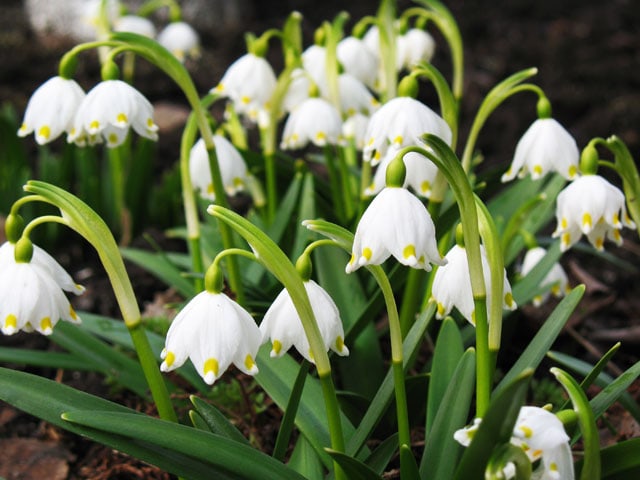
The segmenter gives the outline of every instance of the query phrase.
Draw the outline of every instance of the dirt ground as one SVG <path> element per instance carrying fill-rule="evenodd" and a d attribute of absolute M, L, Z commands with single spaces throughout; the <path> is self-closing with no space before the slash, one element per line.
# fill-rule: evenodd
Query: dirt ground
<path fill-rule="evenodd" d="M 508 2 L 451 0 L 446 3 L 458 20 L 465 45 L 465 96 L 461 112 L 462 126 L 461 138 L 465 138 L 472 118 L 483 96 L 500 80 L 521 69 L 536 66 L 540 73 L 532 80 L 544 89 L 551 101 L 555 117 L 573 134 L 581 148 L 593 137 L 615 134 L 623 139 L 636 159 L 640 157 L 640 11 L 635 0 L 612 0 L 608 2 L 569 0 L 513 0 Z M 585 283 L 588 290 L 579 312 L 572 318 L 560 341 L 563 350 L 592 362 L 618 340 L 624 343 L 611 368 L 623 370 L 639 360 L 640 338 L 640 261 L 640 245 L 636 233 L 630 232 L 622 247 L 609 250 L 633 268 L 624 271 L 599 258 L 577 252 L 565 260 L 572 284 Z M 0 475 L 10 479 L 166 479 L 170 476 L 109 449 L 80 440 L 0 403 Z M 374 13 L 376 2 L 364 0 L 345 2 L 334 0 L 313 0 L 270 2 L 253 1 L 245 14 L 243 30 L 202 31 L 203 57 L 189 67 L 201 93 L 213 87 L 231 61 L 243 53 L 243 31 L 260 32 L 281 24 L 285 14 L 294 8 L 303 13 L 305 30 L 310 40 L 313 29 L 348 5 L 352 18 Z M 18 0 L 4 0 L 0 6 L 0 105 L 10 103 L 21 114 L 33 89 L 55 73 L 60 56 L 70 45 L 64 38 L 37 36 L 30 28 Z M 535 116 L 535 99 L 524 95 L 501 106 L 487 124 L 478 146 L 488 162 L 509 164 L 515 143 Z M 140 88 L 153 101 L 168 100 L 172 117 L 181 112 L 184 102 L 175 87 L 152 71 L 140 70 Z M 163 287 L 134 269 L 144 286 L 140 304 L 148 304 Z M 546 311 L 524 308 L 520 314 L 524 326 L 533 332 L 544 318 Z M 610 419 L 627 436 L 640 436 L 638 426 L 621 412 L 617 419 L 614 411 Z M 100 378 L 57 372 L 66 383 L 91 384 L 98 390 L 104 389 Z M 159 151 L 167 153 L 168 161 L 176 156 L 176 134 L 161 136 Z M 440 42 L 433 63 L 449 76 L 448 49 Z M 82 74 L 91 82 L 98 78 L 97 66 L 89 61 Z M 108 310 L 104 299 L 90 298 L 84 308 L 100 307 Z M 0 345 L 13 346 L 22 341 L 0 336 Z M 639 389 L 637 384 L 632 389 L 637 398 Z M 29 341 L 47 345 L 43 339 Z M 133 403 L 129 397 L 116 400 Z M 401 7 L 410 6 L 409 2 L 399 2 Z M 33 149 L 33 140 L 24 141 Z"/>

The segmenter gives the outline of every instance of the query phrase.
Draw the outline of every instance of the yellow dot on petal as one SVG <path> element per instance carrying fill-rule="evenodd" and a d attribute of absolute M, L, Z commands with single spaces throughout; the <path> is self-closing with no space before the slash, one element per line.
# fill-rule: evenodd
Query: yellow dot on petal
<path fill-rule="evenodd" d="M 533 171 L 537 176 L 542 175 L 543 171 L 543 170 L 542 166 L 538 165 L 536 165 L 533 167 Z"/>
<path fill-rule="evenodd" d="M 47 141 L 50 137 L 51 133 L 50 128 L 48 125 L 43 125 L 38 131 L 38 136 L 43 138 Z"/>
<path fill-rule="evenodd" d="M 618 213 L 614 213 L 612 219 L 612 225 L 617 226 L 620 224 L 619 217 Z"/>
<path fill-rule="evenodd" d="M 356 258 L 355 256 L 356 255 L 352 253 L 349 261 L 349 264 L 353 264 L 354 263 Z"/>
<path fill-rule="evenodd" d="M 591 213 L 586 212 L 585 214 L 584 212 L 582 219 L 582 223 L 583 227 L 589 226 L 590 227 L 594 226 L 593 225 L 592 218 L 590 214 Z"/>
<path fill-rule="evenodd" d="M 554 284 L 551 288 L 551 291 L 553 295 L 558 296 L 560 295 L 561 290 L 559 285 L 558 284 Z"/>
<path fill-rule="evenodd" d="M 244 361 L 245 368 L 250 371 L 250 370 L 254 369 L 256 365 L 254 360 L 250 354 L 247 354 Z"/>
<path fill-rule="evenodd" d="M 378 151 L 376 151 L 373 157 L 376 160 L 380 160 L 381 156 L 380 152 Z"/>
<path fill-rule="evenodd" d="M 367 146 L 369 146 L 373 145 L 375 139 L 373 137 L 369 139 L 367 143 Z"/>
<path fill-rule="evenodd" d="M 326 137 L 326 133 L 322 131 L 320 131 L 316 133 L 315 137 L 317 141 L 325 141 L 327 136 Z"/>
<path fill-rule="evenodd" d="M 335 342 L 336 349 L 338 352 L 342 352 L 345 346 L 344 344 L 344 340 L 341 336 L 337 336 Z"/>
<path fill-rule="evenodd" d="M 534 459 L 538 459 L 542 454 L 543 453 L 542 450 L 539 449 L 532 452 L 532 455 Z"/>
<path fill-rule="evenodd" d="M 523 442 L 521 445 L 522 450 L 526 452 L 530 449 L 529 445 L 527 443 Z"/>
<path fill-rule="evenodd" d="M 561 241 L 562 245 L 566 247 L 567 246 L 570 244 L 571 240 L 571 236 L 568 232 L 564 232 L 561 237 Z"/>
<path fill-rule="evenodd" d="M 100 122 L 96 120 L 95 120 L 91 122 L 90 121 L 89 128 L 91 130 L 95 130 L 99 129 L 100 125 Z"/>
<path fill-rule="evenodd" d="M 443 304 L 439 302 L 437 302 L 437 312 L 438 316 L 443 317 L 445 313 L 445 308 Z"/>
<path fill-rule="evenodd" d="M 566 218 L 564 217 L 562 217 L 560 224 L 562 229 L 566 229 L 568 226 L 568 222 Z"/>
<path fill-rule="evenodd" d="M 299 139 L 299 135 L 296 133 L 295 133 L 291 135 L 290 139 L 294 142 L 298 140 Z"/>
<path fill-rule="evenodd" d="M 41 331 L 45 332 L 53 330 L 52 329 L 52 325 L 51 320 L 49 317 L 45 317 L 41 319 L 40 323 Z"/>
<path fill-rule="evenodd" d="M 415 245 L 409 244 L 403 250 L 403 259 L 407 259 L 411 257 L 416 257 Z"/>
<path fill-rule="evenodd" d="M 475 310 L 471 312 L 471 321 L 472 325 L 476 326 L 476 317 Z"/>
<path fill-rule="evenodd" d="M 372 256 L 372 252 L 370 248 L 369 247 L 365 247 L 362 251 L 362 256 L 368 261 L 370 260 Z"/>
<path fill-rule="evenodd" d="M 17 327 L 17 318 L 14 314 L 10 314 L 5 318 L 4 325 L 5 329 L 10 329 L 8 328 L 16 329 Z"/>
<path fill-rule="evenodd" d="M 117 123 L 122 123 L 127 124 L 128 122 L 128 118 L 126 114 L 124 113 L 119 113 L 116 118 Z"/>
<path fill-rule="evenodd" d="M 576 176 L 577 172 L 578 171 L 576 166 L 575 165 L 571 165 L 568 170 L 568 175 L 570 179 Z"/>
<path fill-rule="evenodd" d="M 215 377 L 218 377 L 219 367 L 218 360 L 214 358 L 210 358 L 205 361 L 204 366 L 204 373 L 205 377 L 208 373 L 212 372 Z"/>
<path fill-rule="evenodd" d="M 19 131 L 20 131 L 24 132 L 23 131 L 27 130 L 28 127 L 27 127 L 26 123 L 22 123 L 19 129 Z"/>
<path fill-rule="evenodd" d="M 115 133 L 111 133 L 108 137 L 108 143 L 113 144 L 119 143 L 118 142 L 118 137 Z"/>
<path fill-rule="evenodd" d="M 72 306 L 70 304 L 69 308 L 69 312 L 70 316 L 73 320 L 77 320 L 77 318 L 78 318 L 76 313 Z"/>
<path fill-rule="evenodd" d="M 251 98 L 247 96 L 242 96 L 241 99 L 241 103 L 242 103 L 246 105 L 250 103 L 251 102 Z"/>
<path fill-rule="evenodd" d="M 512 169 L 510 166 L 507 171 L 506 171 L 504 175 L 506 176 L 510 176 L 512 173 Z"/>
<path fill-rule="evenodd" d="M 222 92 L 225 88 L 223 84 L 221 83 L 220 83 L 215 87 L 215 91 L 220 92 Z"/>
<path fill-rule="evenodd" d="M 209 183 L 206 190 L 208 194 L 214 194 L 214 188 L 212 183 Z"/>
<path fill-rule="evenodd" d="M 533 432 L 531 428 L 527 426 L 523 425 L 522 425 L 519 427 L 525 436 L 525 438 L 531 438 L 533 434 Z"/>
<path fill-rule="evenodd" d="M 537 295 L 533 297 L 533 304 L 536 306 L 538 306 L 542 304 L 543 298 L 542 296 L 538 295 Z"/>
<path fill-rule="evenodd" d="M 513 306 L 514 302 L 513 296 L 511 292 L 507 292 L 505 295 L 504 300 L 506 305 L 510 308 Z"/>
<path fill-rule="evenodd" d="M 346 113 L 348 117 L 349 116 L 353 116 L 356 112 L 354 108 L 349 108 Z"/>
<path fill-rule="evenodd" d="M 233 183 L 234 187 L 239 188 L 243 186 L 244 184 L 243 180 L 239 177 L 235 177 L 232 181 L 232 185 Z"/>
<path fill-rule="evenodd" d="M 621 236 L 620 231 L 616 229 L 617 230 L 613 230 L 612 233 L 613 236 L 615 241 L 618 242 L 621 240 Z"/>
<path fill-rule="evenodd" d="M 430 182 L 425 180 L 425 181 L 422 182 L 420 186 L 421 192 L 424 194 L 428 193 L 431 189 L 431 185 Z"/>
<path fill-rule="evenodd" d="M 275 355 L 279 355 L 282 349 L 282 344 L 281 342 L 277 340 L 273 340 L 272 345 L 272 350 Z"/>
<path fill-rule="evenodd" d="M 151 128 L 155 126 L 154 122 L 152 118 L 148 118 L 146 122 L 148 128 Z"/>
<path fill-rule="evenodd" d="M 171 368 L 171 365 L 176 361 L 176 357 L 174 353 L 172 352 L 167 352 L 167 354 L 164 358 L 164 363 L 168 366 L 166 367 Z"/>
<path fill-rule="evenodd" d="M 552 472 L 556 472 L 558 471 L 558 467 L 556 463 L 555 462 L 551 462 L 549 466 L 549 470 L 554 471 Z"/>
<path fill-rule="evenodd" d="M 399 135 L 394 138 L 392 143 L 398 144 L 402 144 L 403 142 L 403 136 L 401 135 Z"/>
<path fill-rule="evenodd" d="M 601 250 L 603 249 L 604 244 L 604 240 L 602 237 L 595 239 L 595 245 L 596 249 Z"/>

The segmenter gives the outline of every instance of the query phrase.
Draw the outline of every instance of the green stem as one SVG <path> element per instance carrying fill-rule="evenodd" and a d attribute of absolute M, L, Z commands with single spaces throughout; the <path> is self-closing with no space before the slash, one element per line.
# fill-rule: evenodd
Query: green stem
<path fill-rule="evenodd" d="M 477 365 L 476 388 L 476 417 L 482 418 L 486 412 L 490 402 L 491 390 L 493 375 L 493 356 L 489 348 L 489 326 L 487 317 L 486 300 L 486 296 L 474 296 L 474 310 L 476 334 Z"/>
<path fill-rule="evenodd" d="M 397 94 L 396 48 L 396 35 L 394 22 L 396 17 L 396 8 L 394 0 L 382 0 L 377 15 L 377 25 L 379 30 L 380 40 L 380 56 L 382 63 L 384 82 L 384 90 L 381 94 L 381 99 L 382 103 L 394 98 Z"/>
<path fill-rule="evenodd" d="M 110 216 L 113 227 L 123 239 L 127 235 L 125 221 L 125 159 L 121 147 L 108 149 L 108 160 L 111 183 L 111 209 Z"/>
<path fill-rule="evenodd" d="M 332 196 L 333 208 L 339 221 L 342 222 L 346 219 L 345 215 L 345 206 L 342 197 L 342 191 L 340 185 L 340 181 L 338 169 L 336 167 L 334 155 L 335 151 L 329 146 L 324 146 L 324 157 L 328 172 L 330 187 Z"/>
<path fill-rule="evenodd" d="M 340 411 L 335 389 L 330 372 L 325 372 L 322 374 L 318 373 L 323 395 L 327 415 L 332 449 L 341 452 L 345 451 L 344 439 L 340 415 Z M 347 476 L 338 463 L 334 460 L 334 477 L 338 480 L 348 480 Z"/>
<path fill-rule="evenodd" d="M 338 154 L 338 167 L 340 179 L 340 183 L 342 194 L 342 201 L 344 210 L 345 220 L 352 219 L 354 212 L 354 204 L 352 188 L 352 176 L 350 175 L 348 163 L 342 150 L 337 152 Z"/>

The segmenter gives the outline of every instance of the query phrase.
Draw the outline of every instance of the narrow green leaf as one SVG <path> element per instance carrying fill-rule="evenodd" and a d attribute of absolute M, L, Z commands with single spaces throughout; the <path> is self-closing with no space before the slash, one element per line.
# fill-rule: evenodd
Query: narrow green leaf
<path fill-rule="evenodd" d="M 365 464 L 355 458 L 340 452 L 330 449 L 326 449 L 327 453 L 340 465 L 347 476 L 351 480 L 380 480 L 381 478 L 377 473 Z"/>
<path fill-rule="evenodd" d="M 123 258 L 143 268 L 154 275 L 168 286 L 172 286 L 182 295 L 189 298 L 195 294 L 192 282 L 184 276 L 182 271 L 175 265 L 171 263 L 164 253 L 158 253 L 132 248 L 120 248 Z"/>
<path fill-rule="evenodd" d="M 250 443 L 242 434 L 216 407 L 208 403 L 193 394 L 189 399 L 196 409 L 196 410 L 208 427 L 208 431 L 219 435 L 248 445 Z"/>
<path fill-rule="evenodd" d="M 180 454 L 172 450 L 129 439 L 119 434 L 110 433 L 63 421 L 61 415 L 67 411 L 80 408 L 89 411 L 107 411 L 127 413 L 131 416 L 141 414 L 125 407 L 56 382 L 34 375 L 0 367 L 0 399 L 25 412 L 66 430 L 89 438 L 135 457 L 176 475 L 193 480 L 208 480 L 214 472 L 212 463 L 199 461 L 190 456 Z M 223 480 L 230 477 L 221 473 L 217 478 Z"/>
<path fill-rule="evenodd" d="M 619 376 L 591 400 L 591 407 L 596 417 L 598 417 L 603 414 L 640 375 L 640 362 L 637 362 Z M 635 406 L 637 408 L 637 402 Z"/>
<path fill-rule="evenodd" d="M 582 297 L 585 287 L 582 285 L 576 287 L 560 302 L 518 359 L 495 389 L 492 396 L 498 395 L 512 381 L 524 371 L 528 369 L 535 369 L 540 363 L 561 331 Z"/>
<path fill-rule="evenodd" d="M 100 367 L 96 364 L 75 354 L 49 351 L 32 350 L 21 348 L 16 348 L 0 347 L 0 362 L 15 364 L 72 370 L 89 371 L 99 371 Z"/>
<path fill-rule="evenodd" d="M 576 380 L 567 373 L 556 367 L 552 367 L 550 371 L 562 385 L 569 396 L 573 405 L 573 408 L 577 415 L 583 439 L 583 468 L 580 476 L 580 480 L 600 480 L 601 476 L 601 465 L 600 454 L 599 433 L 595 421 L 595 415 L 585 393 Z"/>
<path fill-rule="evenodd" d="M 324 469 L 323 464 L 316 451 L 304 435 L 300 435 L 297 440 L 289 461 L 287 465 L 294 470 L 302 475 L 309 480 L 320 480 L 324 479 Z"/>
<path fill-rule="evenodd" d="M 234 478 L 240 478 L 251 480 L 258 478 L 280 479 L 284 480 L 304 478 L 286 466 L 250 446 L 207 432 L 171 422 L 143 415 L 121 412 L 103 411 L 72 410 L 62 414 L 62 418 L 66 421 L 117 434 L 190 456 L 197 460 L 209 462 L 222 472 L 230 475 Z"/>
<path fill-rule="evenodd" d="M 512 294 L 517 305 L 523 305 L 527 303 L 539 293 L 541 283 L 553 266 L 559 259 L 562 253 L 560 250 L 559 242 L 554 242 L 545 255 L 526 276 L 513 285 L 513 289 Z"/>
<path fill-rule="evenodd" d="M 403 444 L 400 447 L 400 452 L 401 478 L 405 479 L 414 480 L 419 480 L 420 476 L 419 469 L 412 451 L 410 446 Z"/>
<path fill-rule="evenodd" d="M 533 370 L 529 369 L 522 372 L 506 384 L 493 398 L 483 419 L 470 444 L 464 452 L 455 473 L 454 480 L 483 480 L 486 467 L 495 447 L 501 444 L 509 442 L 521 407 L 524 402 L 528 386 Z"/>
<path fill-rule="evenodd" d="M 198 412 L 194 410 L 189 410 L 188 414 L 194 428 L 205 431 L 209 432 L 214 433 L 209 426 Z"/>
<path fill-rule="evenodd" d="M 601 450 L 602 472 L 602 480 L 608 480 L 618 479 L 621 480 L 640 478 L 640 438 L 633 438 L 605 448 Z M 584 461 L 581 460 L 575 463 L 576 471 L 576 476 L 580 475 L 584 467 Z"/>
<path fill-rule="evenodd" d="M 398 433 L 396 432 L 387 438 L 381 443 L 377 447 L 365 461 L 365 464 L 369 466 L 372 470 L 381 475 L 390 461 L 397 451 L 398 439 Z"/>
<path fill-rule="evenodd" d="M 447 317 L 442 323 L 436 342 L 433 357 L 431 374 L 427 401 L 426 424 L 426 432 L 429 433 L 439 407 L 442 403 L 442 399 L 448 387 L 451 383 L 452 377 L 457 367 L 464 352 L 464 347 L 460 332 L 455 322 L 451 317 Z"/>
<path fill-rule="evenodd" d="M 461 447 L 454 438 L 455 431 L 464 427 L 468 419 L 474 387 L 475 373 L 475 351 L 470 349 L 466 351 L 459 360 L 457 367 L 450 379 L 437 410 L 432 427 L 427 436 L 423 455 L 420 466 L 420 478 L 427 479 L 447 480 L 452 478 L 461 451 Z"/>

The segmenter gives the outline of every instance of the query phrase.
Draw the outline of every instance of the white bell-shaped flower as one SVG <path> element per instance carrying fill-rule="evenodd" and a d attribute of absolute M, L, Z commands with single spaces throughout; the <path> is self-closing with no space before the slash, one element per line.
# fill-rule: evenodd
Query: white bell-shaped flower
<path fill-rule="evenodd" d="M 177 21 L 169 23 L 158 35 L 157 38 L 158 43 L 164 47 L 174 55 L 179 61 L 183 62 L 188 58 L 199 58 L 200 54 L 200 39 L 198 34 L 194 28 L 186 22 Z"/>
<path fill-rule="evenodd" d="M 72 278 L 60 264 L 50 255 L 43 249 L 36 245 L 33 245 L 33 255 L 31 259 L 31 264 L 36 264 L 46 269 L 56 282 L 63 290 L 79 295 L 85 291 L 85 287 L 74 282 Z M 0 247 L 0 271 L 2 271 L 5 267 L 15 262 L 15 244 L 8 242 L 4 242 Z"/>
<path fill-rule="evenodd" d="M 341 135 L 342 121 L 338 110 L 330 103 L 322 98 L 310 97 L 304 101 L 289 114 L 284 127 L 281 145 L 282 149 L 298 149 L 303 148 L 312 143 L 317 146 L 336 145 L 341 142 Z"/>
<path fill-rule="evenodd" d="M 255 360 L 262 338 L 260 330 L 249 313 L 223 293 L 216 293 L 206 290 L 194 297 L 178 314 L 173 321 L 166 336 L 165 347 L 160 355 L 163 361 L 160 367 L 161 371 L 167 372 L 182 366 L 188 357 L 204 381 L 211 386 L 232 363 L 243 372 L 250 375 L 254 375 L 259 372 Z"/>
<path fill-rule="evenodd" d="M 286 92 L 282 101 L 282 110 L 289 113 L 293 110 L 305 100 L 309 98 L 313 83 L 307 72 L 301 68 L 297 68 L 292 71 L 290 81 Z"/>
<path fill-rule="evenodd" d="M 280 357 L 294 346 L 299 353 L 310 362 L 314 362 L 310 346 L 301 321 L 290 296 L 287 290 L 283 289 L 268 309 L 260 325 L 264 343 L 270 339 L 272 343 L 271 357 Z M 327 292 L 313 280 L 303 281 L 326 351 L 330 349 L 342 356 L 348 355 L 349 351 L 344 342 L 344 330 L 338 309 L 334 302 Z"/>
<path fill-rule="evenodd" d="M 353 141 L 356 149 L 361 151 L 364 147 L 366 131 L 369 120 L 369 116 L 360 113 L 356 113 L 348 117 L 344 121 L 342 127 L 342 136 L 347 141 Z"/>
<path fill-rule="evenodd" d="M 520 410 L 511 438 L 511 443 L 524 451 L 531 463 L 540 462 L 534 470 L 532 478 L 543 480 L 573 480 L 575 476 L 569 438 L 561 421 L 552 413 L 540 407 L 523 406 Z M 472 425 L 457 430 L 454 434 L 454 439 L 465 447 L 470 445 L 481 423 L 481 419 L 476 418 Z M 505 478 L 512 478 L 513 474 L 506 473 L 514 471 L 508 463 L 505 467 Z"/>
<path fill-rule="evenodd" d="M 516 147 L 514 158 L 510 167 L 502 177 L 503 182 L 510 181 L 517 176 L 521 178 L 529 174 L 533 180 L 541 178 L 549 172 L 556 172 L 569 180 L 576 178 L 579 173 L 579 166 L 580 154 L 576 142 L 569 132 L 558 122 L 552 118 L 539 118 L 532 124 L 519 141 Z"/>
<path fill-rule="evenodd" d="M 247 116 L 250 120 L 257 122 L 263 112 L 269 109 L 269 103 L 276 87 L 277 80 L 273 69 L 266 59 L 251 53 L 247 53 L 239 58 L 229 66 L 219 83 L 211 92 L 219 94 L 230 98 L 237 112 Z"/>
<path fill-rule="evenodd" d="M 340 106 L 342 111 L 347 117 L 357 113 L 372 114 L 379 106 L 379 102 L 370 92 L 362 82 L 355 77 L 347 73 L 338 76 L 338 86 L 340 101 Z"/>
<path fill-rule="evenodd" d="M 561 250 L 566 251 L 579 240 L 582 234 L 586 235 L 590 243 L 598 250 L 603 250 L 605 237 L 620 245 L 622 241 L 620 230 L 625 226 L 632 229 L 636 228 L 635 224 L 629 217 L 626 210 L 624 194 L 616 187 L 603 178 L 597 175 L 584 175 L 568 184 L 558 195 L 556 212 L 557 226 L 552 236 L 561 238 Z"/>
<path fill-rule="evenodd" d="M 106 80 L 96 85 L 85 97 L 79 107 L 74 120 L 74 126 L 66 139 L 70 142 L 74 142 L 81 146 L 88 142 L 92 144 L 101 142 L 103 138 L 109 148 L 117 147 L 123 143 L 131 127 L 135 132 L 144 137 L 156 141 L 158 128 L 153 119 L 153 106 L 138 90 L 121 80 Z"/>
<path fill-rule="evenodd" d="M 156 34 L 156 29 L 153 23 L 148 18 L 135 15 L 126 15 L 116 19 L 114 23 L 114 31 L 121 32 L 130 32 L 150 38 L 155 38 Z"/>
<path fill-rule="evenodd" d="M 80 319 L 70 304 L 62 289 L 58 279 L 53 276 L 60 273 L 56 268 L 63 269 L 52 259 L 56 266 L 55 274 L 49 269 L 54 267 L 40 251 L 35 261 L 26 262 L 16 261 L 13 255 L 15 247 L 11 244 L 3 244 L 3 252 L 0 261 L 0 328 L 3 334 L 11 335 L 21 330 L 28 332 L 37 331 L 44 335 L 50 335 L 57 322 L 61 319 L 75 323 L 80 323 Z M 11 258 L 6 252 L 12 253 Z M 75 293 L 80 293 L 74 288 Z"/>
<path fill-rule="evenodd" d="M 434 224 L 426 208 L 418 198 L 402 187 L 386 187 L 374 198 L 363 214 L 357 227 L 354 239 L 351 258 L 346 267 L 346 272 L 350 273 L 365 265 L 375 265 L 383 263 L 390 255 L 404 265 L 429 271 L 432 263 L 443 266 L 447 261 L 441 258 L 437 248 Z"/>
<path fill-rule="evenodd" d="M 555 263 L 544 278 L 540 284 L 540 288 L 546 287 L 551 290 L 535 296 L 532 301 L 533 305 L 537 307 L 543 304 L 548 298 L 550 293 L 559 298 L 565 295 L 569 290 L 568 279 L 567 275 L 562 267 L 559 263 Z M 523 260 L 521 268 L 521 275 L 525 276 L 543 259 L 547 252 L 543 247 L 533 247 L 527 251 Z"/>
<path fill-rule="evenodd" d="M 397 37 L 397 43 L 396 60 L 398 70 L 405 69 L 410 69 L 421 62 L 429 62 L 434 55 L 436 46 L 435 41 L 431 35 L 426 31 L 416 28 L 411 28 L 404 34 Z"/>
<path fill-rule="evenodd" d="M 398 149 L 406 146 L 419 144 L 419 138 L 426 133 L 435 134 L 448 144 L 450 144 L 452 137 L 451 129 L 443 119 L 426 105 L 411 97 L 397 97 L 385 103 L 371 116 L 366 137 L 366 143 L 363 153 L 364 161 L 371 161 L 372 165 L 379 163 L 391 146 Z"/>
<path fill-rule="evenodd" d="M 328 83 L 326 71 L 326 48 L 322 46 L 313 44 L 309 46 L 302 54 L 301 57 L 304 70 L 308 73 L 313 81 L 324 95 L 327 95 L 328 91 Z"/>
<path fill-rule="evenodd" d="M 417 152 L 409 152 L 402 157 L 406 168 L 406 175 L 404 185 L 405 188 L 410 187 L 418 195 L 427 198 L 431 198 L 432 189 L 436 179 L 438 169 L 432 161 Z M 397 148 L 389 148 L 385 156 L 378 166 L 375 173 L 371 184 L 365 189 L 364 194 L 368 196 L 373 196 L 380 192 L 385 186 L 386 170 L 389 165 L 399 151 Z"/>
<path fill-rule="evenodd" d="M 35 90 L 27 105 L 22 124 L 17 133 L 21 138 L 35 132 L 35 139 L 38 144 L 42 145 L 54 140 L 64 132 L 71 132 L 75 115 L 77 110 L 85 96 L 84 90 L 74 80 L 56 76 L 51 78 Z"/>
<path fill-rule="evenodd" d="M 226 193 L 232 196 L 244 189 L 248 175 L 247 166 L 240 152 L 224 136 L 214 134 L 213 139 L 223 185 Z M 215 195 L 207 150 L 203 139 L 199 139 L 190 150 L 189 165 L 190 176 L 193 184 L 203 198 L 214 201 Z"/>
<path fill-rule="evenodd" d="M 436 318 L 441 319 L 450 313 L 454 307 L 475 327 L 475 310 L 466 249 L 458 245 L 454 245 L 445 257 L 447 261 L 446 265 L 437 269 L 434 278 L 432 288 L 432 298 L 437 304 Z M 488 262 L 485 248 L 481 244 L 480 251 L 484 281 L 487 294 L 487 311 L 491 310 L 491 297 L 490 293 L 492 288 L 490 267 Z M 503 277 L 503 308 L 512 310 L 516 308 L 510 284 L 504 270 Z"/>
<path fill-rule="evenodd" d="M 378 74 L 379 60 L 377 56 L 367 45 L 364 41 L 353 36 L 349 36 L 341 40 L 337 46 L 337 57 L 343 67 L 344 71 L 354 76 L 370 88 L 375 87 Z"/>

